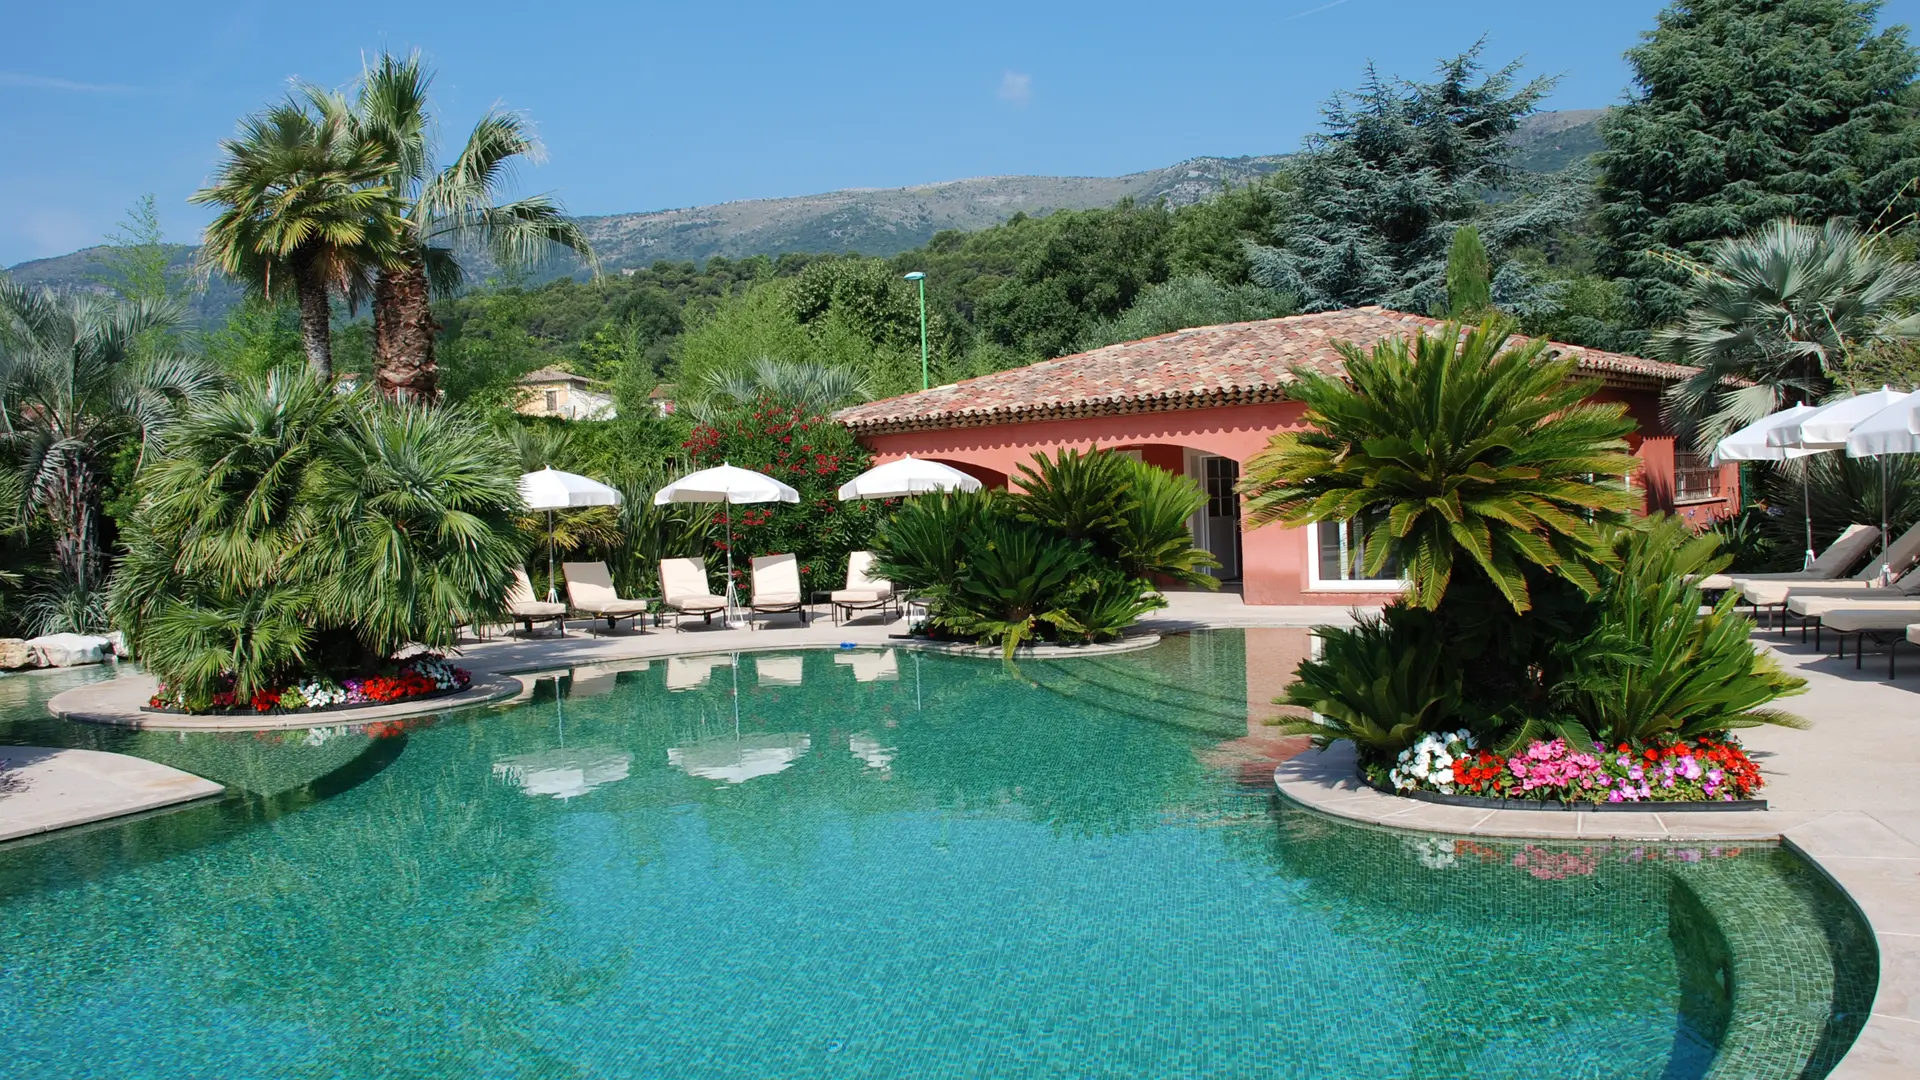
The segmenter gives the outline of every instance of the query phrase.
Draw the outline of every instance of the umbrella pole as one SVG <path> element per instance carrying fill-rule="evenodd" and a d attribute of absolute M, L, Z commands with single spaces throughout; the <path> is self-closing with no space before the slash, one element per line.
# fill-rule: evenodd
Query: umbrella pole
<path fill-rule="evenodd" d="M 730 496 L 725 503 L 728 522 L 726 588 L 727 613 L 724 619 L 730 628 L 737 618 L 737 595 L 734 581 L 732 556 L 733 542 L 731 504 Z"/>
<path fill-rule="evenodd" d="M 554 524 L 553 511 L 548 509 L 547 514 L 549 529 L 549 590 L 547 602 L 552 603 L 557 601 L 557 593 L 554 568 L 555 558 Z"/>
<path fill-rule="evenodd" d="M 1888 522 L 1889 511 L 1888 494 L 1888 472 L 1886 455 L 1880 455 L 1881 504 L 1881 560 L 1880 583 L 1883 585 L 1891 583 L 1893 572 L 1888 562 L 1888 537 L 1889 533 Z"/>
<path fill-rule="evenodd" d="M 1806 546 L 1803 557 L 1803 570 L 1810 569 L 1816 558 L 1814 547 L 1810 505 L 1810 465 L 1803 465 L 1803 514 L 1806 537 Z"/>

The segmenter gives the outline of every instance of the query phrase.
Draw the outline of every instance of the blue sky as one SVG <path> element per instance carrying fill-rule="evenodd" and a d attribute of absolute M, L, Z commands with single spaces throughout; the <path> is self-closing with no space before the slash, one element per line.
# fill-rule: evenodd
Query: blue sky
<path fill-rule="evenodd" d="M 989 174 L 1121 174 L 1204 154 L 1233 155 L 1289 151 L 1314 124 L 1328 92 L 1355 84 L 1369 59 L 1389 74 L 1420 75 L 1485 32 L 1491 59 L 1525 58 L 1528 72 L 1564 75 L 1550 105 L 1567 109 L 1615 102 L 1629 83 L 1621 55 L 1653 21 L 1658 0 L 1571 4 L 1524 0 L 1285 0 L 1189 4 L 895 3 L 483 3 L 129 4 L 71 2 L 9 5 L 0 50 L 0 267 L 97 243 L 141 192 L 155 192 L 171 240 L 191 241 L 208 215 L 184 200 L 206 177 L 236 118 L 281 95 L 293 76 L 338 86 L 355 76 L 363 51 L 420 47 L 440 72 L 436 97 L 449 134 L 457 134 L 495 102 L 530 114 L 548 144 L 550 161 L 522 178 L 525 190 L 554 190 L 576 214 L 635 211 L 856 187 L 885 187 Z M 1920 0 L 1892 0 L 1882 20 L 1915 23 Z"/>

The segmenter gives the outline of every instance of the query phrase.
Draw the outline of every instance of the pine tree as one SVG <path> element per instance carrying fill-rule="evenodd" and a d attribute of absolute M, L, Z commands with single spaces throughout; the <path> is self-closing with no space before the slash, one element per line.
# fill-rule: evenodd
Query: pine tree
<path fill-rule="evenodd" d="M 1491 274 L 1488 254 L 1476 228 L 1468 224 L 1455 231 L 1449 253 L 1446 276 L 1448 317 L 1457 320 L 1468 320 L 1478 317 L 1492 306 L 1490 286 Z"/>
<path fill-rule="evenodd" d="M 1651 327 L 1681 313 L 1688 274 L 1672 256 L 1702 257 L 1712 242 L 1788 216 L 1816 226 L 1835 216 L 1864 227 L 1895 220 L 1920 206 L 1907 184 L 1920 173 L 1920 131 L 1915 112 L 1916 57 L 1901 26 L 1875 33 L 1879 0 L 1680 0 L 1662 11 L 1655 29 L 1628 54 L 1638 93 L 1604 118 L 1600 223 L 1606 244 L 1600 269 L 1622 281 L 1638 320 Z"/>
<path fill-rule="evenodd" d="M 1474 221 L 1495 253 L 1528 243 L 1573 220 L 1586 199 L 1576 185 L 1540 186 L 1516 173 L 1509 163 L 1511 135 L 1554 84 L 1548 77 L 1517 84 L 1518 62 L 1483 74 L 1482 42 L 1439 65 L 1437 81 L 1420 83 L 1384 78 L 1370 68 L 1359 92 L 1338 94 L 1325 106 L 1325 132 L 1310 138 L 1283 177 L 1292 203 L 1272 245 L 1248 250 L 1256 282 L 1297 297 L 1306 310 L 1325 310 L 1377 303 L 1414 312 L 1447 308 L 1446 262 L 1454 234 L 1461 224 Z M 1490 202 L 1495 190 L 1508 197 Z"/>

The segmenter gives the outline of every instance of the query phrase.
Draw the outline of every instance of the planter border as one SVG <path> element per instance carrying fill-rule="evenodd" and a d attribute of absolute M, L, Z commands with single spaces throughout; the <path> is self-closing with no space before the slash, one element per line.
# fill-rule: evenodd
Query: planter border
<path fill-rule="evenodd" d="M 145 714 L 194 717 L 261 717 L 317 715 L 423 702 L 464 692 L 475 684 L 471 678 L 466 685 L 434 690 L 428 693 L 387 701 L 371 701 L 331 705 L 314 708 L 287 709 L 278 707 L 263 712 L 250 708 L 216 709 L 198 713 L 172 707 L 156 708 L 146 705 L 140 706 L 138 711 Z"/>
<path fill-rule="evenodd" d="M 1401 791 L 1375 783 L 1363 770 L 1355 770 L 1360 783 L 1375 791 L 1393 797 L 1444 805 L 1482 809 L 1546 812 L 1635 812 L 1640 813 L 1766 811 L 1769 806 L 1765 798 L 1727 801 L 1647 800 L 1635 802 L 1572 802 L 1561 800 L 1523 800 L 1440 793 L 1421 790 Z"/>

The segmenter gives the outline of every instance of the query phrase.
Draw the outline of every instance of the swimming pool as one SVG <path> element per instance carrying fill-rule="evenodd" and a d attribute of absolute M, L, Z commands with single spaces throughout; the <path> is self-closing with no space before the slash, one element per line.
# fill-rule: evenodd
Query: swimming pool
<path fill-rule="evenodd" d="M 0 1073 L 46 1077 L 371 1076 L 390 1077 L 1647 1077 L 1822 1075 L 1863 1023 L 1876 961 L 1870 934 L 1818 874 L 1775 846 L 1563 845 L 1454 840 L 1359 827 L 1288 807 L 1261 781 L 1276 746 L 1260 722 L 1299 631 L 1181 635 L 1141 653 L 1020 664 L 874 650 L 682 658 L 537 682 L 525 701 L 406 724 L 249 734 L 126 733 L 45 720 L 46 675 L 0 680 L 1 742 L 65 742 L 142 754 L 231 784 L 224 801 L 0 851 Z"/>

